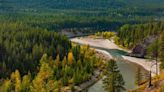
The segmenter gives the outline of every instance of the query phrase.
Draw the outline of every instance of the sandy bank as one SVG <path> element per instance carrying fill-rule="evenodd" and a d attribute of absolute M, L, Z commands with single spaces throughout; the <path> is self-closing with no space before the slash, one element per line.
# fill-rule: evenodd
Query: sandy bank
<path fill-rule="evenodd" d="M 113 43 L 114 42 L 107 39 L 96 39 L 88 37 L 83 38 L 85 37 L 80 37 L 78 38 L 74 38 L 70 39 L 71 41 L 77 43 L 82 44 L 86 44 L 91 46 L 104 48 L 107 49 L 116 49 L 123 50 L 127 52 L 131 52 L 126 50 L 125 50 L 119 47 L 115 44 Z"/>
<path fill-rule="evenodd" d="M 78 38 L 74 38 L 70 39 L 71 41 L 77 43 L 82 44 L 86 44 L 91 46 L 104 48 L 107 49 L 116 49 L 123 50 L 127 52 L 131 52 L 132 51 L 128 51 L 121 48 L 117 46 L 114 42 L 107 39 L 96 39 L 88 37 L 82 37 Z M 152 66 L 152 64 L 154 63 L 150 62 L 147 62 L 150 60 L 138 58 L 127 56 L 123 56 L 122 55 L 123 59 L 128 60 L 128 61 L 139 65 L 143 67 L 144 69 L 149 71 L 151 66 L 153 67 L 151 68 L 152 72 L 152 75 L 155 75 L 156 71 L 156 65 Z M 113 58 L 110 53 L 106 52 L 108 51 L 96 49 L 98 51 L 104 54 L 105 55 L 110 56 L 108 57 Z M 159 63 L 158 65 L 158 74 L 159 72 Z"/>
<path fill-rule="evenodd" d="M 110 49 L 119 49 L 119 47 L 112 42 L 106 39 L 96 39 L 85 37 L 87 38 L 80 37 L 82 38 L 72 38 L 71 41 L 76 43 L 88 45 L 98 47 Z M 104 50 L 97 49 L 93 48 L 94 49 L 99 53 L 103 55 L 103 57 L 107 59 L 108 60 L 113 59 L 112 55 L 108 52 Z"/>
<path fill-rule="evenodd" d="M 107 57 L 107 60 L 113 59 L 112 55 L 106 51 L 105 50 L 95 49 L 95 50 L 101 54 L 103 54 L 106 59 Z"/>
<path fill-rule="evenodd" d="M 130 56 L 122 56 L 124 60 L 124 59 L 137 64 L 143 67 L 146 70 L 149 71 L 150 69 L 151 68 L 151 71 L 152 71 L 152 75 L 154 76 L 156 74 L 156 65 L 155 65 L 155 61 L 151 61 L 147 59 L 141 59 L 141 58 L 130 57 Z M 158 63 L 158 65 L 157 65 L 158 68 L 157 70 L 158 70 L 158 75 L 160 71 L 159 71 L 159 66 L 160 64 Z M 153 67 L 151 68 L 151 66 Z M 153 66 L 152 65 L 153 65 Z"/>

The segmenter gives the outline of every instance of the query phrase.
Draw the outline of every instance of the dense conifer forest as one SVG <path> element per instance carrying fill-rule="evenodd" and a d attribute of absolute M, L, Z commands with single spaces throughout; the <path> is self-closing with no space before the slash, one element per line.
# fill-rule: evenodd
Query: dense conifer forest
<path fill-rule="evenodd" d="M 124 81 L 116 63 L 114 60 L 109 61 L 106 65 L 101 57 L 97 57 L 97 52 L 89 46 L 87 45 L 82 46 L 72 43 L 67 36 L 60 33 L 63 30 L 72 30 L 88 34 L 91 33 L 95 33 L 99 31 L 96 35 L 107 39 L 114 37 L 115 43 L 123 47 L 130 49 L 134 48 L 138 44 L 142 44 L 146 39 L 151 37 L 158 38 L 149 45 L 147 49 L 151 52 L 146 54 L 148 57 L 155 58 L 158 56 L 161 63 L 161 69 L 164 69 L 164 24 L 163 20 L 164 12 L 164 0 L 0 0 L 0 92 L 62 92 L 65 87 L 69 87 L 71 91 L 75 92 L 75 87 L 90 80 L 96 75 L 95 72 L 104 73 L 108 77 L 104 79 L 105 89 L 120 92 L 125 89 L 124 86 Z M 159 46 L 159 49 L 155 52 L 153 48 Z M 111 72 L 104 72 L 104 68 Z M 103 32 L 101 31 L 115 31 L 113 32 Z M 117 82 L 114 84 L 111 82 Z"/>
<path fill-rule="evenodd" d="M 8 21 L 13 22 L 21 22 L 26 25 L 30 25 L 35 27 L 39 27 L 50 30 L 56 31 L 61 29 L 82 28 L 86 28 L 90 30 L 96 29 L 100 31 L 103 30 L 116 30 L 122 25 L 126 23 L 134 24 L 135 23 L 143 23 L 149 21 L 147 20 L 157 21 L 161 19 L 162 19 L 164 8 L 163 6 L 164 2 L 160 0 L 132 0 L 134 1 L 128 0 L 96 0 L 94 3 L 94 0 L 77 0 L 79 1 L 73 0 L 41 0 L 30 0 L 26 1 L 22 0 L 1 0 L 0 3 L 0 14 L 1 12 L 0 18 L 0 22 Z"/>
<path fill-rule="evenodd" d="M 164 30 L 164 22 L 162 21 L 158 22 L 154 22 L 156 23 L 151 22 L 144 24 L 138 24 L 132 25 L 126 24 L 122 26 L 118 32 L 119 41 L 118 42 L 125 47 L 129 48 L 133 48 L 135 46 L 139 43 L 145 42 L 144 41 L 144 40 L 151 36 L 152 36 L 152 38 L 156 36 L 159 36 Z"/>
<path fill-rule="evenodd" d="M 5 92 L 13 91 L 20 92 L 24 91 L 28 92 L 43 91 L 58 91 L 63 89 L 61 88 L 68 85 L 71 86 L 77 85 L 84 82 L 88 80 L 93 76 L 95 69 L 101 69 L 104 64 L 101 58 L 97 58 L 94 49 L 91 50 L 89 46 L 72 45 L 68 38 L 66 36 L 60 35 L 57 33 L 41 29 L 37 29 L 24 26 L 22 28 L 21 24 L 16 25 L 11 23 L 10 25 L 2 26 L 0 32 L 0 54 L 0 77 L 2 82 L 1 84 L 0 91 Z"/>
<path fill-rule="evenodd" d="M 161 69 L 163 69 L 164 67 L 164 63 L 163 56 L 164 52 L 163 48 L 163 44 L 164 38 L 163 40 L 164 32 L 164 22 L 162 21 L 158 22 L 152 23 L 154 22 L 152 22 L 144 24 L 138 24 L 132 25 L 126 24 L 121 27 L 117 34 L 117 37 L 115 37 L 115 43 L 120 45 L 126 48 L 128 48 L 132 49 L 139 44 L 144 45 L 141 47 L 145 47 L 146 51 L 144 53 L 146 54 L 145 57 L 157 60 L 158 62 L 158 58 L 161 63 Z"/>

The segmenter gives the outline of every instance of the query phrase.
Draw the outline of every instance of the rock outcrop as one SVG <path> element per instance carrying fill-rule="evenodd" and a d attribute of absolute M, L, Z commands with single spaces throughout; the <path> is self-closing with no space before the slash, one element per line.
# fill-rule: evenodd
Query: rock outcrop
<path fill-rule="evenodd" d="M 144 42 L 137 45 L 132 49 L 132 53 L 129 55 L 142 58 L 145 57 L 145 56 L 147 52 L 147 47 L 152 43 L 159 37 L 155 36 L 151 36 L 149 37 L 143 41 Z"/>

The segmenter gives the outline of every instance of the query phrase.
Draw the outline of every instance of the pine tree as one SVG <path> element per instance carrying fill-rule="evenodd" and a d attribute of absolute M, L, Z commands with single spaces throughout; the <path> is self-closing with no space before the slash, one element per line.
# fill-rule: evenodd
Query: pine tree
<path fill-rule="evenodd" d="M 72 52 L 76 62 L 77 60 L 78 62 L 80 51 L 80 46 L 78 45 L 76 47 L 75 45 L 72 49 Z"/>
<path fill-rule="evenodd" d="M 58 54 L 55 60 L 55 65 L 58 67 L 60 67 L 60 56 Z"/>
<path fill-rule="evenodd" d="M 125 90 L 124 85 L 124 81 L 122 76 L 119 70 L 118 69 L 116 62 L 117 61 L 111 60 L 108 62 L 106 73 L 105 72 L 106 76 L 103 80 L 103 82 L 105 90 L 107 90 L 109 92 L 123 92 L 121 91 Z"/>
<path fill-rule="evenodd" d="M 62 66 L 63 68 L 67 65 L 67 61 L 65 56 L 62 62 Z"/>

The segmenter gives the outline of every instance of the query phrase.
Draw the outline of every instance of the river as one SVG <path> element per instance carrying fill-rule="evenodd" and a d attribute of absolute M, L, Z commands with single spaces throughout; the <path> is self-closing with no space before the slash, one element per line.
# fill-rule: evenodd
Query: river
<path fill-rule="evenodd" d="M 105 50 L 111 54 L 115 59 L 116 57 L 117 63 L 117 64 L 122 75 L 125 82 L 125 87 L 128 91 L 129 90 L 137 88 L 137 85 L 135 85 L 136 72 L 138 68 L 140 68 L 142 73 L 144 74 L 148 72 L 141 67 L 137 65 L 130 62 L 126 61 L 122 59 L 121 55 L 126 55 L 127 53 L 123 51 L 119 50 L 114 49 L 116 50 L 106 49 L 94 47 L 95 48 L 103 50 Z M 104 90 L 103 86 L 102 79 L 100 80 L 90 87 L 88 88 L 88 92 L 108 92 Z"/>
<path fill-rule="evenodd" d="M 113 57 L 114 58 L 116 59 L 118 67 L 122 75 L 125 82 L 125 86 L 126 90 L 130 90 L 134 89 L 138 87 L 135 83 L 136 76 L 136 72 L 138 69 L 139 67 L 141 71 L 144 76 L 146 74 L 147 76 L 148 71 L 147 71 L 142 67 L 136 64 L 129 62 L 125 60 L 122 60 L 124 59 L 120 56 L 125 55 L 129 54 L 128 53 L 124 51 L 116 49 L 107 49 L 98 47 L 90 46 L 90 47 L 102 50 L 104 50 L 110 53 Z M 93 85 L 91 86 L 87 89 L 87 92 L 108 92 L 104 90 L 103 86 L 102 79 L 98 81 Z M 77 43 L 80 45 L 83 45 L 81 44 Z"/>

